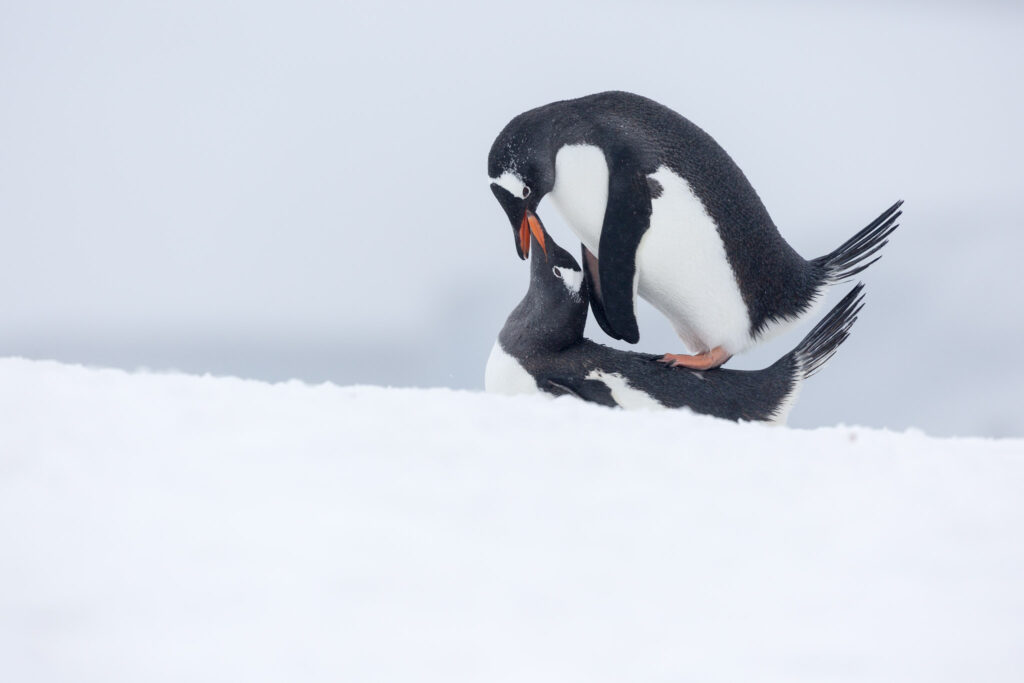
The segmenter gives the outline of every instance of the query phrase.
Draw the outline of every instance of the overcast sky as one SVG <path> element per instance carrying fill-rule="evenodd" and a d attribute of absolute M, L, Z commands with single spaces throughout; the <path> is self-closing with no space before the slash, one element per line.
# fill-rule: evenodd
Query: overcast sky
<path fill-rule="evenodd" d="M 790 423 L 796 426 L 854 423 L 948 434 L 1024 435 L 1021 280 L 1024 132 L 1024 11 L 1010 4 L 874 5 L 834 8 L 811 4 L 630 2 L 402 3 L 4 3 L 0 15 L 0 354 L 119 366 L 236 374 L 256 378 L 481 388 L 486 355 L 506 315 L 524 293 L 529 269 L 515 257 L 508 223 L 486 186 L 486 155 L 495 134 L 516 113 L 547 102 L 609 89 L 631 90 L 660 100 L 710 132 L 746 172 L 787 240 L 807 258 L 830 251 L 898 198 L 906 199 L 905 218 L 881 262 L 866 273 L 868 303 L 847 345 L 804 390 Z M 666 322 L 644 308 L 639 350 L 683 351 Z M 798 331 L 734 361 L 734 367 L 763 367 L 798 341 Z M 539 209 L 553 236 L 575 253 L 575 241 L 547 201 Z"/>

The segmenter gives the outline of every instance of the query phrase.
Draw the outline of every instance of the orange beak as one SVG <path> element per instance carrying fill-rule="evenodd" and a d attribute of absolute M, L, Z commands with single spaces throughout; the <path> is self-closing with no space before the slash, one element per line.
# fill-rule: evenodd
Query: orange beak
<path fill-rule="evenodd" d="M 531 244 L 530 235 L 536 238 L 546 257 L 547 257 L 546 247 L 544 235 L 544 231 L 538 218 L 534 213 L 527 209 L 524 214 L 519 230 L 519 237 L 520 247 L 524 258 L 528 256 Z"/>

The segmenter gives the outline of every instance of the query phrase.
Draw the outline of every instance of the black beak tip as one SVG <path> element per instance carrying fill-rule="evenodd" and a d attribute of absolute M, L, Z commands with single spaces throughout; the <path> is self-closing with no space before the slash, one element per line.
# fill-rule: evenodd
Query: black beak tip
<path fill-rule="evenodd" d="M 529 245 L 523 245 L 520 240 L 520 234 L 527 207 L 524 200 L 514 196 L 505 189 L 492 182 L 491 189 L 509 219 L 512 229 L 517 254 L 522 261 L 529 258 L 525 251 Z"/>

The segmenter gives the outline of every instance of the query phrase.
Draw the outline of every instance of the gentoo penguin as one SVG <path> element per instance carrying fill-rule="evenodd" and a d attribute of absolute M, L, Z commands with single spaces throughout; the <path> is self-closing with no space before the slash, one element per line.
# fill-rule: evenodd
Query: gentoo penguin
<path fill-rule="evenodd" d="M 859 284 L 790 352 L 769 367 L 758 371 L 715 369 L 704 371 L 674 369 L 658 362 L 659 356 L 614 349 L 583 338 L 588 306 L 588 286 L 575 259 L 547 236 L 545 249 L 535 248 L 531 260 L 531 277 L 527 294 L 508 318 L 488 359 L 484 383 L 488 392 L 514 394 L 543 392 L 556 395 L 568 394 L 599 404 L 627 408 L 689 408 L 696 412 L 733 420 L 784 422 L 803 381 L 820 369 L 847 337 L 861 307 L 863 285 Z"/>
<path fill-rule="evenodd" d="M 895 204 L 852 238 L 825 256 L 806 261 L 782 238 L 762 202 L 741 170 L 711 136 L 677 113 L 649 99 L 625 92 L 609 92 L 549 104 L 516 116 L 496 138 L 488 156 L 491 189 L 511 221 L 520 258 L 527 258 L 531 234 L 540 234 L 537 204 L 549 194 L 583 245 L 584 274 L 592 292 L 591 305 L 600 326 L 611 336 L 634 344 L 640 338 L 634 311 L 638 293 L 668 318 L 687 347 L 698 355 L 665 354 L 663 361 L 696 369 L 713 368 L 809 313 L 826 286 L 849 279 L 869 266 L 896 227 L 902 201 Z"/>

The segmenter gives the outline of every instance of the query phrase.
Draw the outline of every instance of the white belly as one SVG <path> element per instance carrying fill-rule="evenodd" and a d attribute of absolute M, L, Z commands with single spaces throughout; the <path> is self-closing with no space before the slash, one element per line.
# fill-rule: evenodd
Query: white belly
<path fill-rule="evenodd" d="M 590 145 L 567 145 L 557 151 L 555 164 L 556 182 L 549 195 L 557 208 L 578 238 L 594 255 L 598 255 L 598 248 L 608 195 L 609 172 L 603 151 L 598 147 Z"/>
<path fill-rule="evenodd" d="M 750 322 L 747 310 L 716 226 L 687 181 L 664 166 L 650 176 L 662 185 L 663 191 L 652 203 L 651 223 L 638 248 L 637 263 L 640 275 L 639 294 L 670 319 L 676 331 L 691 350 L 699 353 L 721 345 L 732 354 L 744 350 L 750 343 Z"/>
<path fill-rule="evenodd" d="M 719 234 L 712 220 L 686 180 L 663 166 L 649 176 L 661 184 L 663 191 L 652 203 L 651 225 L 641 241 L 637 254 L 638 293 L 666 316 L 689 349 L 694 352 L 703 352 L 722 345 L 729 353 L 738 353 L 751 345 L 749 317 Z M 556 181 L 550 196 L 572 230 L 588 249 L 600 259 L 599 244 L 608 193 L 609 172 L 602 149 L 591 145 L 563 146 L 556 155 Z"/>
<path fill-rule="evenodd" d="M 500 347 L 500 343 L 496 341 L 489 356 L 485 371 L 485 390 L 490 393 L 511 395 L 540 393 L 535 380 L 521 365 L 517 360 Z"/>

